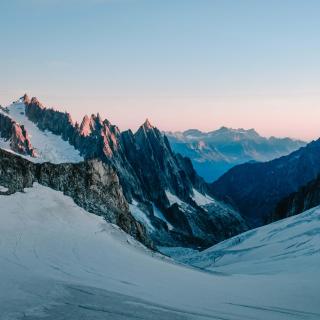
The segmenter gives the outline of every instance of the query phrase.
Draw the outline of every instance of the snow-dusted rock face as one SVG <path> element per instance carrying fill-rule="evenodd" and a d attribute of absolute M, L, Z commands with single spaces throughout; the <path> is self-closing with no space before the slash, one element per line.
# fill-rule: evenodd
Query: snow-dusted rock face
<path fill-rule="evenodd" d="M 3 141 L 8 143 L 8 145 L 12 151 L 16 152 L 23 155 L 34 157 L 36 156 L 36 151 L 33 147 L 31 143 L 27 132 L 24 126 L 19 124 L 13 120 L 0 109 L 0 139 L 3 139 Z"/>
<path fill-rule="evenodd" d="M 26 114 L 27 110 L 23 99 L 19 99 L 7 108 L 6 107 L 7 114 L 19 127 L 23 128 L 22 132 L 27 136 L 30 143 L 35 151 L 32 155 L 32 157 L 28 157 L 29 160 L 35 162 L 42 162 L 61 163 L 72 162 L 74 163 L 83 161 L 83 157 L 80 156 L 79 151 L 74 148 L 68 141 L 65 141 L 63 137 L 56 132 L 52 132 L 47 130 L 43 130 L 30 120 Z M 57 119 L 48 119 L 53 123 L 57 126 Z M 11 146 L 11 150 L 15 151 Z M 42 104 L 40 108 L 43 108 Z M 27 97 L 25 98 L 29 101 Z"/>
<path fill-rule="evenodd" d="M 70 163 L 64 164 L 53 164 L 49 163 L 35 164 L 27 160 L 0 149 L 0 185 L 8 189 L 7 193 L 13 193 L 17 191 L 23 191 L 25 187 L 30 187 L 36 182 L 62 192 L 67 195 L 73 198 L 78 205 L 95 214 L 103 216 L 108 221 L 117 225 L 143 243 L 150 247 L 151 243 L 145 232 L 144 227 L 137 222 L 130 213 L 128 204 L 124 196 L 116 173 L 112 167 L 98 160 L 87 160 L 89 161 L 74 164 Z"/>
<path fill-rule="evenodd" d="M 189 130 L 182 132 L 168 132 L 166 133 L 174 151 L 183 154 L 191 159 L 196 170 L 199 175 L 209 182 L 213 182 L 234 166 L 243 163 L 250 161 L 268 161 L 282 156 L 287 155 L 305 145 L 305 142 L 288 138 L 274 138 L 276 137 L 266 138 L 261 136 L 253 129 L 246 130 L 244 129 L 236 129 L 221 127 L 220 129 L 209 132 L 204 132 L 194 129 Z"/>
<path fill-rule="evenodd" d="M 156 244 L 167 244 L 207 247 L 225 238 L 246 230 L 246 226 L 243 220 L 230 208 L 226 209 L 223 205 L 213 207 L 209 210 L 203 208 L 203 203 L 197 203 L 194 198 L 194 191 L 205 196 L 209 192 L 207 184 L 196 173 L 189 159 L 174 153 L 171 149 L 168 139 L 156 128 L 148 120 L 134 133 L 129 130 L 122 132 L 107 120 L 103 120 L 99 114 L 84 117 L 80 125 L 73 122 L 69 114 L 56 111 L 45 107 L 35 98 L 29 99 L 26 95 L 20 99 L 24 105 L 26 118 L 40 131 L 52 134 L 71 147 L 86 159 L 98 158 L 103 162 L 111 165 L 115 168 L 126 198 L 129 203 L 137 202 L 137 206 L 131 207 L 134 212 L 141 212 L 137 217 L 141 218 L 143 213 L 144 221 L 150 221 L 151 227 L 145 224 L 150 235 Z M 171 203 L 167 196 L 167 190 L 186 205 L 176 208 L 174 203 Z M 182 217 L 183 225 L 176 217 Z M 159 211 L 164 218 L 159 218 Z M 220 215 L 222 210 L 225 215 Z"/>

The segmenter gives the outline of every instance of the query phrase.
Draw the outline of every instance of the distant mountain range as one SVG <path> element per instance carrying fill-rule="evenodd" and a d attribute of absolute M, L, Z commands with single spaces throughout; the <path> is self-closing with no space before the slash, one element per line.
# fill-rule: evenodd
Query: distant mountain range
<path fill-rule="evenodd" d="M 246 130 L 244 129 L 234 129 L 222 127 L 220 129 L 209 132 L 203 132 L 193 129 L 182 132 L 167 132 L 165 133 L 169 140 L 174 151 L 190 158 L 197 173 L 201 176 L 208 182 L 212 182 L 216 180 L 231 168 L 236 165 L 251 161 L 265 162 L 289 154 L 294 151 L 305 145 L 307 142 L 286 138 L 278 138 L 274 137 L 266 138 L 261 136 L 253 129 Z"/>

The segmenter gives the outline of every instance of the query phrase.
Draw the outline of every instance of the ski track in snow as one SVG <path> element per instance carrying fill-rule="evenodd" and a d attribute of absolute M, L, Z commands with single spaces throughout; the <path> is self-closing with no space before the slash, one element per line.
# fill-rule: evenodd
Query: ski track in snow
<path fill-rule="evenodd" d="M 179 265 L 158 254 L 152 253 L 118 228 L 76 206 L 72 199 L 48 188 L 35 184 L 34 188 L 26 189 L 26 193 L 18 193 L 8 196 L 0 195 L 0 320 L 25 319 L 50 319 L 54 320 L 105 319 L 208 319 L 238 320 L 320 319 L 320 307 L 319 302 L 320 284 L 319 269 L 320 261 L 318 252 L 307 254 L 308 250 L 318 249 L 319 239 L 315 231 L 320 222 L 318 209 L 296 217 L 244 234 L 239 242 L 234 238 L 208 250 L 204 254 L 219 250 L 237 250 L 239 255 L 230 254 L 231 260 L 221 261 L 219 268 L 211 268 L 222 273 L 213 273 Z M 277 270 L 277 259 L 271 257 L 282 253 L 282 243 L 289 238 L 301 243 L 299 254 L 292 254 L 284 270 Z M 253 256 L 259 259 L 261 245 L 266 245 L 270 236 L 278 246 L 264 252 L 266 266 L 260 269 L 260 273 L 250 274 L 252 270 L 261 267 L 253 263 Z M 240 257 L 240 272 L 236 264 Z M 304 268 L 299 268 L 303 260 Z M 242 256 L 239 250 L 245 250 Z M 284 262 L 288 258 L 280 257 Z"/>
<path fill-rule="evenodd" d="M 36 124 L 29 120 L 25 114 L 25 107 L 24 103 L 16 102 L 8 107 L 9 111 L 9 116 L 18 123 L 26 128 L 33 147 L 37 149 L 38 157 L 34 158 L 29 156 L 25 157 L 29 160 L 35 162 L 48 162 L 55 163 L 80 162 L 84 160 L 80 154 L 78 150 L 77 150 L 60 136 L 54 134 L 48 131 L 43 131 L 38 128 Z M 4 142 L 0 143 L 1 148 L 3 144 L 4 149 L 7 149 L 9 145 Z"/>

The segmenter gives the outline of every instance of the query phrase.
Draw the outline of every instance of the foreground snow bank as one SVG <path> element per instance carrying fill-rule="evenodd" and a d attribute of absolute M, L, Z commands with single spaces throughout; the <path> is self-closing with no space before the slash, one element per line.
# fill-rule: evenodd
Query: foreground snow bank
<path fill-rule="evenodd" d="M 299 271 L 295 272 L 253 275 L 233 275 L 208 273 L 175 264 L 161 256 L 152 253 L 116 227 L 107 223 L 101 218 L 88 213 L 75 205 L 73 201 L 60 193 L 39 185 L 24 192 L 8 196 L 0 196 L 0 258 L 1 262 L 0 275 L 0 319 L 61 319 L 227 319 L 231 320 L 250 319 L 320 319 L 319 292 L 319 271 L 310 265 L 317 261 L 305 256 L 305 274 Z"/>

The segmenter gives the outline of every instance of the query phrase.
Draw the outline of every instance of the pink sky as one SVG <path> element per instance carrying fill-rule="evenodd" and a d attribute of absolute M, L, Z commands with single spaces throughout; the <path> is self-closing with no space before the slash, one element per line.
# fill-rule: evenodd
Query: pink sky
<path fill-rule="evenodd" d="M 129 97 L 78 95 L 63 96 L 48 94 L 37 95 L 46 106 L 52 106 L 57 109 L 70 112 L 74 120 L 79 121 L 84 115 L 99 112 L 103 118 L 106 118 L 124 130 L 129 128 L 136 130 L 148 117 L 152 124 L 165 131 L 177 131 L 196 128 L 206 132 L 224 126 L 235 128 L 255 128 L 261 135 L 268 136 L 290 137 L 309 140 L 320 137 L 319 121 L 320 117 L 319 96 L 315 95 L 299 95 L 287 97 L 281 96 L 268 97 L 262 96 L 220 96 L 186 96 L 182 97 L 168 96 L 141 96 Z"/>

